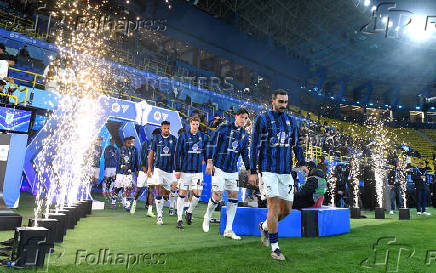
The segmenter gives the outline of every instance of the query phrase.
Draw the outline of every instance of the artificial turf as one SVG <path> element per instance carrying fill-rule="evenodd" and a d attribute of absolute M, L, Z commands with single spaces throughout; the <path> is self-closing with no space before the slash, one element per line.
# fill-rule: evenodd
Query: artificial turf
<path fill-rule="evenodd" d="M 436 272 L 436 216 L 417 216 L 415 211 L 411 209 L 411 221 L 399 221 L 397 212 L 393 217 L 386 213 L 386 220 L 374 220 L 374 212 L 365 212 L 368 219 L 351 219 L 351 233 L 338 236 L 315 238 L 279 238 L 280 247 L 287 259 L 284 263 L 270 259 L 270 249 L 263 247 L 258 237 L 243 237 L 241 241 L 236 241 L 219 236 L 219 224 L 211 224 L 209 233 L 204 233 L 201 228 L 202 218 L 206 205 L 201 203 L 194 213 L 193 224 L 180 231 L 176 227 L 176 216 L 168 216 L 168 210 L 164 208 L 164 226 L 158 226 L 155 219 L 145 217 L 144 203 L 138 202 L 136 215 L 131 215 L 120 208 L 113 210 L 93 211 L 92 215 L 80 220 L 74 230 L 68 230 L 63 243 L 55 244 L 55 251 L 46 262 L 46 267 L 19 271 L 23 272 L 132 272 L 396 272 Z M 86 264 L 85 256 L 94 252 L 97 257 L 100 250 L 120 255 L 117 264 L 105 264 L 100 260 L 99 264 Z M 33 215 L 33 197 L 27 194 L 22 194 L 18 211 L 23 217 L 23 224 L 27 224 L 27 219 Z M 13 237 L 13 231 L 0 231 L 0 241 Z M 389 245 L 390 238 L 382 239 L 376 249 L 371 248 L 381 237 L 394 237 L 396 242 Z M 0 272 L 18 272 L 12 268 L 0 267 Z M 136 264 L 127 266 L 126 258 L 130 253 L 130 264 L 136 259 Z M 436 210 L 431 207 L 428 211 L 436 215 Z M 92 253 L 87 260 L 92 263 Z"/>

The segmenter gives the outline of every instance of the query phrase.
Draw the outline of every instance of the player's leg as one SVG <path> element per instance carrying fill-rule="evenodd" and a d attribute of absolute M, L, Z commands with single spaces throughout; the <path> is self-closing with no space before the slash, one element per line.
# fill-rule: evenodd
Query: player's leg
<path fill-rule="evenodd" d="M 196 174 L 195 174 L 192 180 L 192 185 L 193 189 L 192 192 L 191 203 L 186 213 L 186 220 L 188 225 L 192 225 L 192 213 L 193 211 L 196 207 L 197 206 L 200 199 L 203 187 L 203 175 L 202 173 L 198 173 Z"/>
<path fill-rule="evenodd" d="M 164 205 L 164 204 L 168 199 L 171 187 L 171 181 L 173 181 L 173 174 L 162 172 L 163 173 L 162 178 L 163 178 L 162 183 L 162 185 L 160 185 L 160 196 L 162 197 L 161 201 L 159 205 L 158 212 L 158 224 L 163 224 L 163 217 L 162 213 Z"/>
<path fill-rule="evenodd" d="M 177 201 L 177 188 L 178 184 L 176 180 L 173 182 L 172 183 L 171 187 L 171 191 L 169 194 L 169 215 L 174 215 L 174 211 L 176 207 Z"/>
<path fill-rule="evenodd" d="M 134 193 L 134 198 L 131 207 L 130 213 L 133 214 L 136 212 L 136 206 L 137 200 L 141 194 L 142 190 L 147 184 L 147 176 L 143 171 L 139 171 L 137 179 L 137 186 Z"/>
<path fill-rule="evenodd" d="M 161 170 L 157 169 L 155 169 L 153 177 L 154 181 L 155 179 L 156 187 L 156 195 L 155 202 L 158 221 L 157 219 L 157 224 L 161 225 L 163 223 L 162 220 L 162 212 L 164 200 L 163 199 L 163 192 L 162 187 L 164 179 L 164 174 Z"/>
<path fill-rule="evenodd" d="M 270 225 L 270 218 L 268 218 L 268 226 L 270 241 L 272 249 L 271 256 L 273 259 L 280 260 L 285 260 L 284 256 L 281 252 L 278 243 L 278 222 L 286 217 L 291 212 L 294 194 L 294 182 L 292 176 L 287 174 L 277 174 L 278 180 L 278 199 L 274 202 L 275 208 L 274 215 L 272 215 L 271 220 L 274 221 L 273 225 Z M 271 209 L 269 206 L 269 210 Z"/>
<path fill-rule="evenodd" d="M 231 238 L 235 240 L 239 240 L 242 238 L 235 234 L 232 228 L 238 205 L 238 184 L 237 186 L 238 173 L 232 173 L 226 175 L 225 185 L 224 189 L 226 190 L 228 195 L 227 210 L 227 219 L 226 228 L 224 232 L 224 237 Z"/>
<path fill-rule="evenodd" d="M 101 182 L 102 186 L 102 193 L 103 197 L 106 197 L 107 191 L 107 183 L 109 182 L 107 182 L 109 178 L 105 175 Z M 106 170 L 105 171 L 106 173 Z"/>
<path fill-rule="evenodd" d="M 118 195 L 122 188 L 123 179 L 123 175 L 121 174 L 116 174 L 116 178 L 114 184 L 115 184 L 114 187 L 115 189 L 112 196 L 112 209 L 115 209 L 116 201 Z"/>
<path fill-rule="evenodd" d="M 183 210 L 185 214 L 188 209 L 190 205 L 191 199 L 193 195 L 192 192 L 192 185 L 189 185 L 189 190 L 186 192 L 184 201 L 184 205 Z"/>
<path fill-rule="evenodd" d="M 148 185 L 147 192 L 147 211 L 146 216 L 154 218 L 156 217 L 153 212 L 152 210 L 154 201 L 155 186 L 156 182 L 154 178 L 156 176 L 153 176 L 147 179 L 147 187 Z"/>
<path fill-rule="evenodd" d="M 222 172 L 219 168 L 215 168 L 215 172 L 213 173 L 212 180 L 212 194 L 210 200 L 209 198 L 207 209 L 204 215 L 203 223 L 202 227 L 204 232 L 208 232 L 209 230 L 209 225 L 212 214 L 215 209 L 218 205 L 222 198 L 224 187 L 225 180 Z"/>
<path fill-rule="evenodd" d="M 191 174 L 181 173 L 181 176 L 179 186 L 179 195 L 177 199 L 177 218 L 178 216 L 177 223 L 177 228 L 182 229 L 183 229 L 183 219 L 182 221 L 183 215 L 183 211 L 186 194 L 187 194 L 190 188 L 191 184 L 192 175 Z"/>
<path fill-rule="evenodd" d="M 127 198 L 131 190 L 132 185 L 131 187 L 132 182 L 131 179 L 131 175 L 124 175 L 123 193 L 122 198 L 122 203 L 125 209 L 130 211 L 130 202 L 127 201 Z"/>

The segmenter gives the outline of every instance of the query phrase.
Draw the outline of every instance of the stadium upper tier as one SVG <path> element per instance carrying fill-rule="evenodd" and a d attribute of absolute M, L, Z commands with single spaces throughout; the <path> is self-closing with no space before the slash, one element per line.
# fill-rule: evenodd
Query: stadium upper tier
<path fill-rule="evenodd" d="M 6 53 L 17 56 L 17 62 L 15 66 L 10 68 L 9 75 L 14 78 L 17 84 L 33 88 L 44 89 L 45 78 L 43 74 L 45 68 L 50 62 L 50 58 L 54 57 L 56 53 L 55 49 L 48 49 L 27 44 L 10 38 L 11 37 L 0 36 L 0 41 L 6 45 Z M 147 99 L 149 103 L 179 111 L 185 125 L 188 118 L 195 109 L 203 117 L 202 126 L 210 132 L 208 125 L 215 112 L 220 111 L 224 119 L 231 119 L 232 115 L 222 110 L 229 109 L 229 104 L 222 106 L 218 100 L 216 107 L 212 105 L 209 99 L 196 104 L 196 102 L 177 99 L 177 92 L 173 98 L 167 96 L 168 92 L 160 94 L 159 86 L 154 88 L 154 92 L 148 95 L 141 93 L 141 86 L 127 85 L 122 86 L 122 90 L 107 90 L 102 92 L 110 95 L 133 100 L 138 100 Z M 423 130 L 419 131 L 407 128 L 389 128 L 387 134 L 392 141 L 398 144 L 406 144 L 420 153 L 423 157 L 431 158 L 435 147 L 434 143 L 435 135 L 434 130 Z M 32 37 L 44 38 L 39 36 L 34 33 L 30 33 L 25 30 L 32 26 L 32 22 L 15 15 L 0 10 L 0 27 L 11 30 L 23 33 Z M 169 77 L 176 75 L 190 76 L 184 65 L 178 69 L 169 69 L 166 63 L 161 63 L 152 59 L 144 60 L 144 65 L 139 66 L 143 71 L 152 72 L 158 75 Z M 366 128 L 350 122 L 345 122 L 322 117 L 319 121 L 322 124 L 327 123 L 334 126 L 341 131 L 351 136 L 356 137 L 370 138 L 372 135 Z M 306 118 L 307 112 L 291 105 L 290 110 L 296 113 L 298 112 Z M 11 20 L 22 22 L 23 27 L 11 29 L 10 24 Z M 25 44 L 27 46 L 28 56 L 21 56 L 19 53 Z M 238 93 L 230 92 L 231 95 L 239 98 Z M 218 90 L 206 90 L 212 94 Z M 312 113 L 311 117 L 312 121 L 317 116 Z M 123 77 L 129 77 L 129 75 L 124 74 Z M 206 84 L 201 86 L 208 88 Z M 169 74 L 170 70 L 174 74 Z M 124 58 L 125 61 L 130 58 Z M 135 64 L 126 62 L 131 65 Z"/>

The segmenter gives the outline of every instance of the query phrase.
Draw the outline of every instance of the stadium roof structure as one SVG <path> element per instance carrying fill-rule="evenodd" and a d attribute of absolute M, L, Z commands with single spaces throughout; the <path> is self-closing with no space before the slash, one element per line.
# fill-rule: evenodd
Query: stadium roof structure
<path fill-rule="evenodd" d="M 223 0 L 219 1 L 209 0 L 198 0 L 195 6 L 214 17 L 233 25 L 249 35 L 286 49 L 288 53 L 302 59 L 309 64 L 314 75 L 321 69 L 326 69 L 327 75 L 324 85 L 338 83 L 340 79 L 347 78 L 349 83 L 344 96 L 352 99 L 353 89 L 370 82 L 373 87 L 372 97 L 381 97 L 389 90 L 395 87 L 399 89 L 401 99 L 411 99 L 428 87 L 427 92 L 431 92 L 434 84 L 436 85 L 436 66 L 432 63 L 436 58 L 436 47 L 435 18 L 430 17 L 436 14 L 436 1 L 426 0 L 417 1 L 411 0 L 388 1 L 394 4 L 387 5 L 377 0 L 295 0 L 291 1 L 275 0 Z M 314 85 L 318 80 L 315 75 L 309 84 Z M 386 25 L 389 33 L 386 38 Z M 375 23 L 378 30 L 374 31 Z M 336 91 L 340 88 L 336 84 Z M 410 18 L 412 23 L 407 24 Z"/>

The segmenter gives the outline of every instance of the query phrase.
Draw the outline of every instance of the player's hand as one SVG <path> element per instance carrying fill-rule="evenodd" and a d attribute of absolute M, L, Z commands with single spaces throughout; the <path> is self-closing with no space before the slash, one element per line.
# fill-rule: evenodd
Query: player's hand
<path fill-rule="evenodd" d="M 212 174 L 213 166 L 214 165 L 210 162 L 208 162 L 206 167 L 206 171 L 205 169 L 206 174 L 210 174 L 208 175 Z"/>
<path fill-rule="evenodd" d="M 150 177 L 152 177 L 152 172 L 150 168 L 148 168 L 147 172 L 147 176 Z"/>
<path fill-rule="evenodd" d="M 249 174 L 248 179 L 248 183 L 254 186 L 257 186 L 257 174 Z"/>
<path fill-rule="evenodd" d="M 425 180 L 425 176 L 421 176 L 421 179 L 424 180 Z"/>
<path fill-rule="evenodd" d="M 181 172 L 175 172 L 175 175 L 176 179 L 180 179 L 181 175 Z"/>
<path fill-rule="evenodd" d="M 301 171 L 303 176 L 306 177 L 309 175 L 309 171 L 307 167 L 305 166 L 301 166 Z"/>
<path fill-rule="evenodd" d="M 343 195 L 343 191 L 338 191 L 339 196 L 340 195 Z"/>

